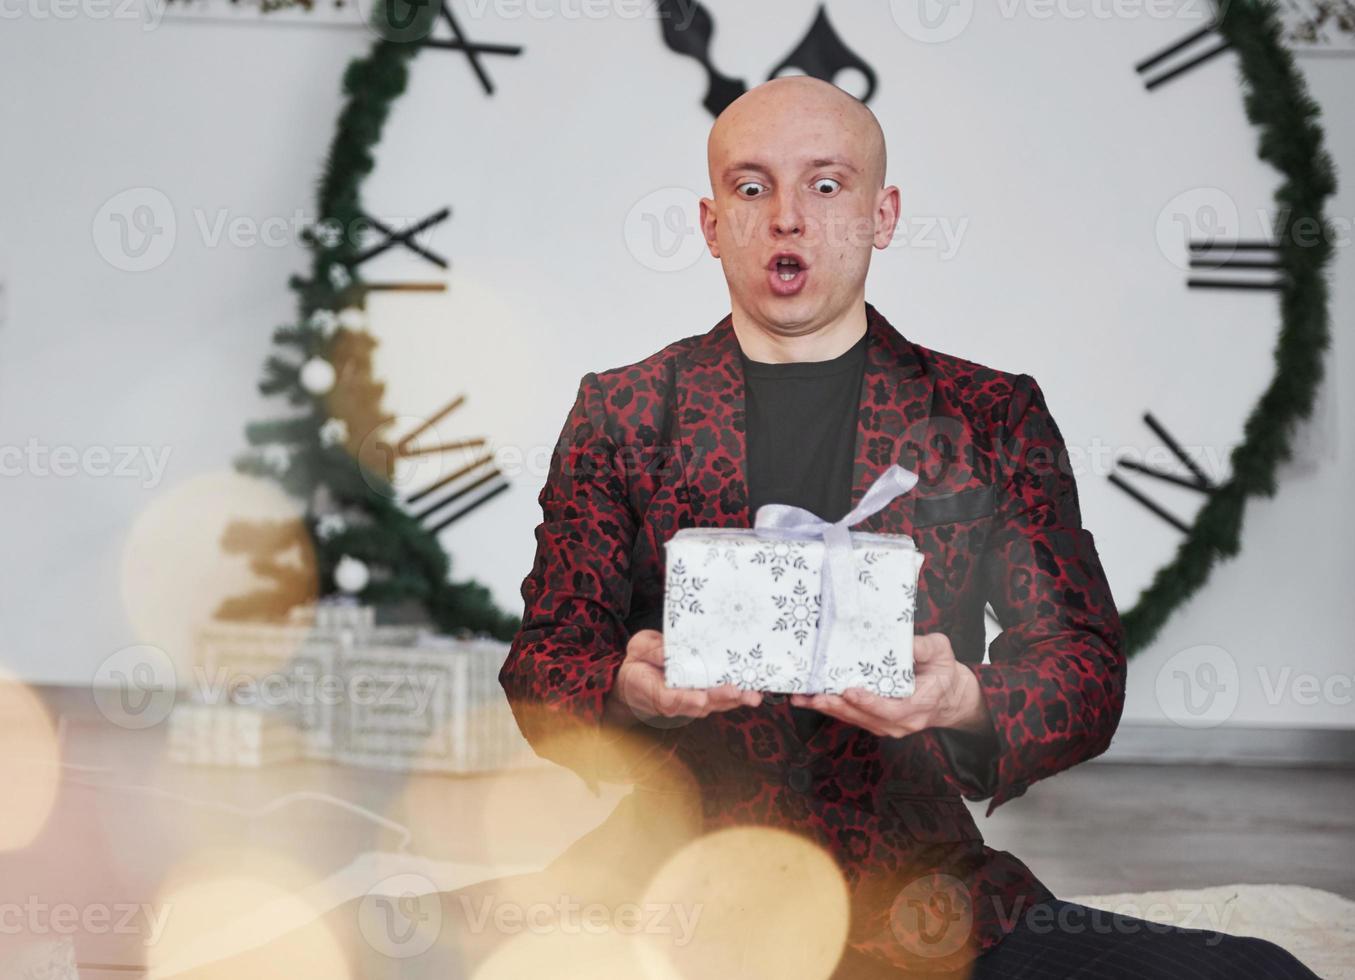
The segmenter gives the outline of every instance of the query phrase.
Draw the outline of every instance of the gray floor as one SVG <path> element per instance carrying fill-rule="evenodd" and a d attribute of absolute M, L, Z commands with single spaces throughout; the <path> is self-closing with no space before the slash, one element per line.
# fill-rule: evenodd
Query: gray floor
<path fill-rule="evenodd" d="M 156 903 L 165 880 L 205 851 L 242 846 L 280 856 L 318 881 L 364 850 L 393 848 L 396 835 L 332 806 L 307 799 L 262 815 L 247 815 L 292 791 L 322 791 L 371 809 L 410 827 L 412 852 L 440 859 L 543 864 L 608 815 L 623 790 L 593 796 L 572 773 L 551 765 L 497 777 L 412 776 L 305 761 L 257 771 L 177 765 L 165 760 L 163 731 L 123 731 L 54 695 L 51 708 L 63 718 L 61 791 L 43 833 L 27 848 L 6 854 L 0 881 L 0 903 Z M 1060 896 L 1248 883 L 1303 884 L 1355 898 L 1355 780 L 1349 770 L 1134 764 L 1097 761 L 1042 782 L 984 819 L 982 803 L 972 807 L 989 844 L 1016 853 Z M 83 963 L 132 964 L 143 962 L 144 948 L 133 935 L 76 936 Z M 25 937 L 0 935 L 0 953 Z"/>
<path fill-rule="evenodd" d="M 1166 766 L 1092 762 L 1032 786 L 1025 795 L 998 808 L 985 822 L 980 804 L 972 808 L 989 845 L 1016 853 L 1058 895 L 1097 894 L 1244 883 L 1302 884 L 1355 898 L 1355 774 L 1344 770 L 1175 765 Z"/>

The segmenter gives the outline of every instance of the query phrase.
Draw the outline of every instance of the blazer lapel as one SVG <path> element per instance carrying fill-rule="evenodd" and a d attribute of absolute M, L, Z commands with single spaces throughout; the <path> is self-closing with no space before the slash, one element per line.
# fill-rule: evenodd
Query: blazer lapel
<path fill-rule="evenodd" d="M 693 527 L 750 527 L 746 470 L 744 381 L 737 337 L 732 327 L 732 315 L 726 316 L 677 359 L 675 386 L 678 436 L 683 479 L 677 491 L 678 500 L 689 508 Z"/>
<path fill-rule="evenodd" d="M 918 486 L 890 502 L 885 508 L 855 525 L 853 529 L 872 532 L 912 535 L 915 497 L 927 482 L 927 468 L 933 454 L 932 441 L 934 378 L 926 370 L 915 349 L 870 303 L 866 303 L 869 338 L 858 416 L 852 502 L 855 508 L 869 488 L 890 465 L 897 463 L 919 474 Z"/>

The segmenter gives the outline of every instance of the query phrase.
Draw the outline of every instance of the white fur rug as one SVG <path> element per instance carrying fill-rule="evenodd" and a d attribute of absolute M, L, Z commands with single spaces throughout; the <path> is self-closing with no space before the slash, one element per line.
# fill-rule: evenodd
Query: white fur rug
<path fill-rule="evenodd" d="M 1266 939 L 1286 948 L 1324 980 L 1355 980 L 1355 901 L 1317 889 L 1302 886 L 1240 884 L 1199 889 L 1089 896 L 1059 896 L 1068 901 L 1161 923 Z"/>

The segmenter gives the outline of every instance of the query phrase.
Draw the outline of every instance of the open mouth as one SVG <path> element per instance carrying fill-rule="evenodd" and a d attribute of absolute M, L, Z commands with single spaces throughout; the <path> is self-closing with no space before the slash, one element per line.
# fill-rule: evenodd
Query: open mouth
<path fill-rule="evenodd" d="M 803 289 L 807 279 L 807 266 L 799 256 L 792 253 L 783 253 L 774 257 L 768 264 L 769 285 L 772 292 L 781 296 L 792 296 Z"/>

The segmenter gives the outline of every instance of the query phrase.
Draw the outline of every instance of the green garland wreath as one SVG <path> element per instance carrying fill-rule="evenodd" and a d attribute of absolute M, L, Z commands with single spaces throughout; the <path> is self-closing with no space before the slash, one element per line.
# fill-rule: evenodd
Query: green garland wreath
<path fill-rule="evenodd" d="M 1291 457 L 1291 440 L 1296 423 L 1311 415 L 1318 385 L 1323 377 L 1325 352 L 1330 343 L 1327 285 L 1323 274 L 1332 252 L 1333 231 L 1325 216 L 1325 201 L 1336 189 L 1334 166 L 1324 147 L 1319 107 L 1309 96 L 1289 50 L 1282 44 L 1280 12 L 1273 0 L 1216 0 L 1217 29 L 1238 54 L 1247 115 L 1259 132 L 1259 156 L 1274 166 L 1284 178 L 1275 196 L 1281 219 L 1273 230 L 1283 282 L 1280 297 L 1282 320 L 1274 355 L 1277 371 L 1245 421 L 1243 441 L 1230 454 L 1231 476 L 1208 497 L 1172 561 L 1157 572 L 1132 609 L 1122 615 L 1131 656 L 1150 644 L 1171 614 L 1205 584 L 1216 560 L 1234 557 L 1239 550 L 1244 511 L 1248 497 L 1275 495 L 1278 465 Z M 1296 225 L 1304 239 L 1296 241 Z"/>
<path fill-rule="evenodd" d="M 1149 645 L 1171 614 L 1205 583 L 1216 561 L 1237 554 L 1247 498 L 1275 495 L 1277 467 L 1291 456 L 1291 439 L 1296 422 L 1310 416 L 1330 340 L 1327 286 L 1322 274 L 1333 250 L 1324 202 L 1335 190 L 1334 167 L 1324 148 L 1319 113 L 1283 41 L 1280 17 L 1275 0 L 1216 0 L 1218 30 L 1238 54 L 1248 118 L 1259 130 L 1259 154 L 1284 177 L 1275 197 L 1282 216 L 1274 231 L 1285 280 L 1281 295 L 1282 323 L 1275 351 L 1276 374 L 1245 422 L 1244 441 L 1230 454 L 1232 476 L 1209 496 L 1171 562 L 1159 570 L 1133 607 L 1122 615 L 1131 656 Z M 375 491 L 343 448 L 324 449 L 309 431 L 313 469 L 304 471 L 307 479 L 322 478 L 341 500 L 365 505 L 375 520 L 371 527 L 316 543 L 321 572 L 330 572 L 343 551 L 372 557 L 398 573 L 362 593 L 371 602 L 415 596 L 443 629 L 480 629 L 506 639 L 518 629 L 518 618 L 497 610 L 481 585 L 447 583 L 448 559 L 434 537 L 401 511 L 388 491 Z M 436 6 L 390 0 L 378 4 L 373 26 L 380 37 L 365 56 L 351 62 L 342 79 L 346 97 L 318 191 L 317 212 L 341 228 L 355 228 L 361 222 L 360 187 L 375 165 L 373 153 L 393 103 L 405 91 L 410 60 L 418 54 L 437 14 Z M 358 250 L 350 235 L 336 241 L 310 240 L 315 249 L 311 277 L 292 276 L 303 325 L 278 328 L 274 340 L 310 356 L 327 350 L 326 335 L 310 326 L 315 313 L 347 306 L 353 288 L 347 279 Z M 299 388 L 296 364 L 273 356 L 260 387 L 265 394 L 287 393 L 294 405 L 314 400 Z M 298 419 L 251 425 L 246 434 L 254 445 L 298 436 Z M 1294 227 L 1322 229 L 1315 242 L 1295 242 Z M 300 424 L 316 431 L 323 420 L 317 416 Z M 256 461 L 243 461 L 240 467 L 267 473 Z"/>
<path fill-rule="evenodd" d="M 413 600 L 442 632 L 481 633 L 507 640 L 520 628 L 520 617 L 498 609 L 483 584 L 449 581 L 450 559 L 431 533 L 399 507 L 389 480 L 362 464 L 345 446 L 328 444 L 320 435 L 327 416 L 323 402 L 301 387 L 300 364 L 312 357 L 330 357 L 340 340 L 335 331 L 349 329 L 339 312 L 361 309 L 363 291 L 353 272 L 361 246 L 354 231 L 367 224 L 360 205 L 360 187 L 375 165 L 374 153 L 392 105 L 407 87 L 409 61 L 420 51 L 420 44 L 407 42 L 428 36 L 437 9 L 431 4 L 387 0 L 379 4 L 373 26 L 379 35 L 366 56 L 351 61 L 342 78 L 346 98 L 317 192 L 318 223 L 304 236 L 313 253 L 310 277 L 292 276 L 288 283 L 297 295 L 299 322 L 275 329 L 274 343 L 285 351 L 269 356 L 259 390 L 266 395 L 285 395 L 290 405 L 310 408 L 307 414 L 247 425 L 246 438 L 252 447 L 283 444 L 293 453 L 286 474 L 276 472 L 265 451 L 253 450 L 235 462 L 239 471 L 278 479 L 290 494 L 307 499 L 322 484 L 339 509 L 362 512 L 369 521 L 328 536 L 319 534 L 320 516 L 308 511 L 306 519 L 315 558 L 314 576 L 321 582 L 331 582 L 342 558 L 353 556 L 388 572 L 360 591 L 361 600 L 374 606 Z M 387 22 L 406 25 L 399 31 L 386 27 Z M 371 391 L 379 399 L 380 386 L 372 384 Z"/>

